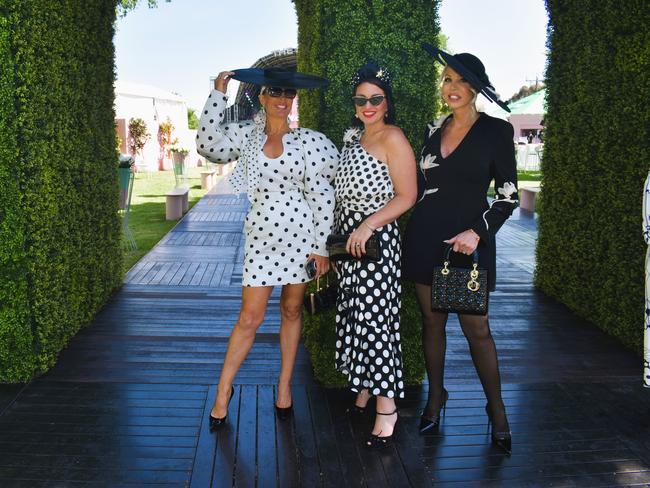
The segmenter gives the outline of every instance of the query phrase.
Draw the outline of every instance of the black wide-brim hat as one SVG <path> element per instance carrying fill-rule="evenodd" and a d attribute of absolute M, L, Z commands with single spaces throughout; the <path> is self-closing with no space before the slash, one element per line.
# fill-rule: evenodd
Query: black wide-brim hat
<path fill-rule="evenodd" d="M 507 104 L 500 99 L 489 79 L 486 73 L 485 67 L 478 57 L 468 53 L 461 53 L 456 55 L 452 55 L 441 50 L 427 43 L 423 43 L 422 46 L 434 59 L 444 65 L 448 65 L 461 76 L 478 92 L 482 94 L 490 101 L 496 103 L 507 112 L 511 112 Z"/>
<path fill-rule="evenodd" d="M 232 78 L 239 81 L 259 85 L 282 88 L 292 88 L 296 89 L 303 88 L 319 88 L 328 86 L 330 82 L 326 79 L 321 77 L 284 68 L 246 68 L 233 70 L 234 74 Z"/>

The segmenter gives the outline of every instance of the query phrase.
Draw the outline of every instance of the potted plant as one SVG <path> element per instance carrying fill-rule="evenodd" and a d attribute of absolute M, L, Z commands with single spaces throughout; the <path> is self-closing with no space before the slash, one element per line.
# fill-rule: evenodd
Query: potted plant
<path fill-rule="evenodd" d="M 128 126 L 129 134 L 128 143 L 131 153 L 137 158 L 138 154 L 141 154 L 142 150 L 151 137 L 147 130 L 147 126 L 144 120 L 140 118 L 130 118 Z M 134 170 L 137 170 L 137 166 L 135 166 Z"/>
<path fill-rule="evenodd" d="M 169 147 L 178 143 L 178 139 L 173 136 L 174 127 L 169 117 L 167 117 L 165 121 L 159 124 L 158 139 L 162 155 L 160 163 L 161 163 L 161 169 L 168 169 L 169 164 L 165 164 L 170 158 L 170 154 Z"/>
<path fill-rule="evenodd" d="M 186 167 L 185 163 L 186 157 L 189 153 L 189 150 L 185 148 L 177 146 L 172 146 L 169 150 L 172 156 L 174 170 L 174 174 L 176 182 L 177 187 L 186 185 L 187 179 Z"/>

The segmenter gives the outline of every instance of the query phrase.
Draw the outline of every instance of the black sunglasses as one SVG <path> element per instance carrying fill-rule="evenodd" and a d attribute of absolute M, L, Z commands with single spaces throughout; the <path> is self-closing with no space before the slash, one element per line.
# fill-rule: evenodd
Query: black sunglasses
<path fill-rule="evenodd" d="M 383 95 L 374 95 L 369 98 L 362 96 L 353 96 L 352 99 L 355 105 L 360 107 L 365 106 L 368 101 L 374 106 L 378 106 L 383 102 L 386 97 Z"/>
<path fill-rule="evenodd" d="M 269 96 L 277 98 L 280 97 L 291 99 L 295 98 L 297 94 L 297 90 L 293 88 L 288 88 L 269 87 L 265 91 Z"/>

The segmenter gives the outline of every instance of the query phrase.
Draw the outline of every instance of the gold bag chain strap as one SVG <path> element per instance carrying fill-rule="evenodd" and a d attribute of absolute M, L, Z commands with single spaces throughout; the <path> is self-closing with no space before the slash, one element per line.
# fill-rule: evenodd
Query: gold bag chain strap
<path fill-rule="evenodd" d="M 316 306 L 315 299 L 316 293 L 320 292 L 322 289 L 320 285 L 320 275 L 317 279 L 317 283 L 316 285 L 317 287 L 315 292 L 311 292 L 310 295 L 310 299 L 311 313 L 314 314 L 316 310 Z M 325 276 L 326 284 L 326 288 L 329 287 L 329 271 Z"/>
<path fill-rule="evenodd" d="M 479 272 L 477 268 L 479 263 L 473 263 L 473 268 L 470 273 L 470 280 L 467 284 L 467 287 L 470 291 L 475 292 L 479 290 L 481 284 L 476 280 L 479 276 Z M 444 266 L 440 273 L 444 276 L 447 276 L 450 272 L 448 268 L 450 263 L 448 260 L 444 262 Z"/>

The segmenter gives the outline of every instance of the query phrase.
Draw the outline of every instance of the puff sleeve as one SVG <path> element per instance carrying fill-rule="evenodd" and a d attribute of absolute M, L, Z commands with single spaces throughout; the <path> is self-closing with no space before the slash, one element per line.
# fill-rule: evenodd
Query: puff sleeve
<path fill-rule="evenodd" d="M 225 94 L 216 90 L 212 90 L 206 102 L 201 114 L 196 140 L 197 152 L 213 163 L 230 163 L 239 157 L 240 151 L 252 128 L 252 124 L 248 122 L 239 122 L 223 124 L 225 116 L 227 98 Z"/>
<path fill-rule="evenodd" d="M 326 248 L 326 240 L 332 229 L 334 217 L 335 196 L 332 184 L 339 161 L 339 153 L 335 145 L 323 134 L 303 128 L 301 136 L 305 155 L 304 195 L 314 217 L 315 240 L 313 253 L 324 256 L 328 255 Z"/>
<path fill-rule="evenodd" d="M 504 122 L 498 126 L 495 137 L 490 179 L 494 179 L 495 197 L 486 211 L 477 219 L 473 223 L 470 228 L 476 232 L 484 242 L 491 242 L 498 231 L 518 205 L 517 173 L 515 151 L 513 140 L 514 130 L 510 123 Z"/>

